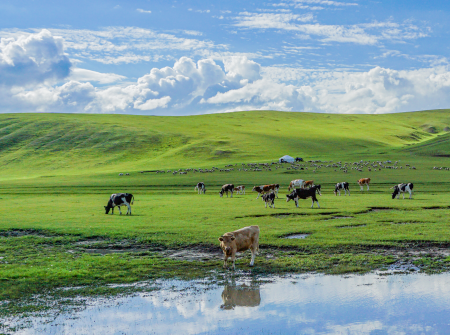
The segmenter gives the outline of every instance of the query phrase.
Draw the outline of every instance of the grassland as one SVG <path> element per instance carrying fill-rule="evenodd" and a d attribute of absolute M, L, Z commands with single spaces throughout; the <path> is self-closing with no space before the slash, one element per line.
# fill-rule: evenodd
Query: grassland
<path fill-rule="evenodd" d="M 363 272 L 401 262 L 420 265 L 424 271 L 446 271 L 450 266 L 448 247 L 450 243 L 449 219 L 450 171 L 431 169 L 435 166 L 449 166 L 450 146 L 448 128 L 450 121 L 450 111 L 423 112 L 373 116 L 267 112 L 255 112 L 183 117 L 141 117 L 137 116 L 20 114 L 0 115 L 1 212 L 0 227 L 0 300 L 12 302 L 29 295 L 67 286 L 99 287 L 107 283 L 127 283 L 154 278 L 215 276 L 223 273 L 217 239 L 222 233 L 244 226 L 258 224 L 261 229 L 261 253 L 252 269 L 248 267 L 249 255 L 244 254 L 237 262 L 237 269 L 253 274 L 319 271 L 330 273 Z M 242 163 L 271 162 L 285 153 L 311 160 L 352 162 L 359 161 L 398 161 L 402 169 L 350 170 L 346 173 L 332 167 L 316 169 L 309 163 L 304 163 L 305 170 L 288 170 L 286 166 L 260 171 L 238 171 Z M 319 199 L 321 208 L 310 209 L 311 200 L 301 201 L 299 209 L 284 200 L 289 181 L 296 178 L 311 179 L 322 185 L 323 195 Z M 110 193 L 131 192 L 136 198 L 132 216 L 106 215 L 103 210 Z M 275 209 L 266 209 L 260 199 L 250 192 L 251 186 L 265 183 L 279 183 L 283 186 Z M 222 167 L 227 164 L 237 164 L 232 172 L 196 173 L 190 172 L 186 175 L 159 174 L 145 171 Z M 391 200 L 389 187 L 400 182 L 413 182 L 415 186 L 414 200 Z M 247 185 L 247 194 L 221 199 L 218 193 L 221 184 L 230 183 Z M 352 193 L 350 197 L 334 197 L 333 183 L 349 180 Z M 360 192 L 355 180 L 368 176 L 373 179 L 370 191 Z M 193 189 L 198 180 L 207 183 L 207 194 L 198 196 Z M 286 234 L 309 233 L 306 239 L 285 239 Z M 13 309 L 14 303 L 0 304 L 0 312 Z M 118 176 L 118 172 L 129 172 L 130 176 Z"/>

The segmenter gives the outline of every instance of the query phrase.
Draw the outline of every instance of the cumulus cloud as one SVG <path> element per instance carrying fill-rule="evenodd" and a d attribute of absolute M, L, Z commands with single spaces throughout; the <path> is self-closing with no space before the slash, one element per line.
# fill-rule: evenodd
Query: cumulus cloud
<path fill-rule="evenodd" d="M 27 36 L 20 36 L 17 38 L 2 38 L 0 41 L 0 84 L 10 86 L 18 85 L 22 86 L 26 85 L 42 83 L 48 81 L 56 81 L 64 79 L 69 75 L 72 64 L 69 59 L 64 53 L 63 42 L 62 38 L 53 36 L 48 30 L 42 30 L 41 32 Z"/>
<path fill-rule="evenodd" d="M 74 68 L 71 69 L 70 77 L 69 75 L 68 79 L 70 80 L 84 82 L 97 82 L 101 84 L 108 84 L 118 82 L 126 79 L 126 77 L 112 73 L 102 73 L 90 70 L 79 68 Z"/>

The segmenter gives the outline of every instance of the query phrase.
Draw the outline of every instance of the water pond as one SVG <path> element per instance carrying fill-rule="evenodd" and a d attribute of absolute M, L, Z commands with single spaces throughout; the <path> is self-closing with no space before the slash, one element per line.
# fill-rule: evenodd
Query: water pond
<path fill-rule="evenodd" d="M 335 276 L 312 274 L 307 274 L 284 277 L 272 277 L 256 280 L 239 273 L 234 275 L 230 273 L 221 284 L 211 284 L 207 281 L 160 281 L 144 285 L 155 285 L 156 290 L 112 299 L 90 299 L 85 307 L 64 312 L 51 316 L 30 318 L 27 327 L 17 330 L 18 334 L 303 334 L 450 334 L 450 274 L 428 275 L 416 273 L 412 274 L 392 275 L 376 274 Z M 14 326 L 14 320 L 9 320 L 10 325 Z"/>

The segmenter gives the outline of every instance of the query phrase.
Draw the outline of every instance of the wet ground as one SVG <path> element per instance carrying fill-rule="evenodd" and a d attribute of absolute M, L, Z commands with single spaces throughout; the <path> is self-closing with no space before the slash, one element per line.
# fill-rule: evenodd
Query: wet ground
<path fill-rule="evenodd" d="M 335 276 L 312 274 L 295 275 L 283 277 L 269 277 L 256 279 L 248 276 L 243 272 L 227 273 L 221 281 L 213 283 L 207 280 L 185 281 L 172 280 L 140 283 L 139 287 L 148 286 L 148 291 L 115 298 L 87 298 L 82 308 L 70 308 L 65 311 L 56 310 L 44 317 L 32 316 L 7 320 L 9 326 L 23 325 L 27 328 L 18 329 L 17 334 L 235 334 L 383 334 L 388 333 L 399 334 L 450 334 L 450 274 L 427 275 L 418 273 L 394 274 L 407 271 L 414 272 L 419 270 L 407 264 L 396 264 L 386 271 L 362 275 Z"/>

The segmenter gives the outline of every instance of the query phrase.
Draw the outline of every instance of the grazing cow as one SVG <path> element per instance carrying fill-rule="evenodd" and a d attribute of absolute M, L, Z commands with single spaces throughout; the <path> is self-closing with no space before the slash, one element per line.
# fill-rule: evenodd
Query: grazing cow
<path fill-rule="evenodd" d="M 303 158 L 297 157 L 295 158 L 295 162 L 302 162 L 303 160 Z"/>
<path fill-rule="evenodd" d="M 301 179 L 295 179 L 297 180 L 292 180 L 290 183 L 289 188 L 288 186 L 288 191 L 290 191 L 292 189 L 299 188 L 303 188 L 303 185 L 305 181 Z"/>
<path fill-rule="evenodd" d="M 235 262 L 236 252 L 246 251 L 246 250 L 250 249 L 252 254 L 251 259 L 250 266 L 253 266 L 256 253 L 259 251 L 259 226 L 248 226 L 232 232 L 228 232 L 219 237 L 220 246 L 223 251 L 224 255 L 224 260 L 223 267 L 227 269 L 227 261 L 230 256 L 231 258 L 233 271 L 235 268 Z"/>
<path fill-rule="evenodd" d="M 243 185 L 239 185 L 241 186 L 236 186 L 234 190 L 238 193 L 236 194 L 245 194 L 245 186 Z"/>
<path fill-rule="evenodd" d="M 232 184 L 225 184 L 224 186 L 223 184 L 221 191 L 219 193 L 221 198 L 222 196 L 223 198 L 223 194 L 226 193 L 228 198 L 228 191 L 232 192 L 231 193 L 231 197 L 233 197 L 234 187 L 234 185 Z"/>
<path fill-rule="evenodd" d="M 200 194 L 202 193 L 205 194 L 206 190 L 205 185 L 203 182 L 199 182 L 195 187 L 194 190 L 197 190 L 199 195 Z"/>
<path fill-rule="evenodd" d="M 123 173 L 119 173 L 119 176 L 123 176 Z"/>
<path fill-rule="evenodd" d="M 314 202 L 318 202 L 317 203 L 319 209 L 320 207 L 319 203 L 316 197 L 316 193 L 320 193 L 320 185 L 316 185 L 318 186 L 313 186 L 309 189 L 306 189 L 298 188 L 293 191 L 288 195 L 286 195 L 286 202 L 290 202 L 288 201 L 293 200 L 298 208 L 298 200 L 300 199 L 304 199 L 311 198 L 312 200 L 312 204 L 311 208 L 313 208 Z"/>
<path fill-rule="evenodd" d="M 361 191 L 363 191 L 363 186 L 366 185 L 367 185 L 367 190 L 369 190 L 369 184 L 371 180 L 370 178 L 362 178 L 358 180 L 358 183 L 360 187 Z"/>
<path fill-rule="evenodd" d="M 273 192 L 269 192 L 271 193 L 264 194 L 263 193 L 262 198 L 265 203 L 265 207 L 267 208 L 267 204 L 269 204 L 269 207 L 274 208 L 275 208 L 274 202 L 275 198 L 275 193 Z"/>
<path fill-rule="evenodd" d="M 310 181 L 304 181 L 302 189 L 303 188 L 307 188 L 308 186 L 308 188 L 312 187 L 314 183 L 313 180 L 308 180 Z"/>
<path fill-rule="evenodd" d="M 126 215 L 130 214 L 131 216 L 131 208 L 130 204 L 134 204 L 134 197 L 132 194 L 126 193 L 120 193 L 116 194 L 111 195 L 109 200 L 107 206 L 104 206 L 105 210 L 105 214 L 108 214 L 111 209 L 112 214 L 114 214 L 114 207 L 118 206 L 119 210 L 121 216 L 122 215 L 121 211 L 120 206 L 127 206 L 128 210 Z"/>
<path fill-rule="evenodd" d="M 280 185 L 278 184 L 270 184 L 268 185 L 254 186 L 252 190 L 258 193 L 258 195 L 256 199 L 258 199 L 259 196 L 269 192 L 272 191 L 274 192 L 277 198 L 278 198 L 278 193 Z"/>
<path fill-rule="evenodd" d="M 392 199 L 395 199 L 396 196 L 399 200 L 400 193 L 404 194 L 403 195 L 403 199 L 404 199 L 405 193 L 408 192 L 410 196 L 409 197 L 410 200 L 412 197 L 413 183 L 409 183 L 405 184 L 406 183 L 402 183 L 390 188 L 393 189 L 394 189 L 394 191 L 392 195 Z"/>
<path fill-rule="evenodd" d="M 349 184 L 348 182 L 340 182 L 342 183 L 338 183 L 335 185 L 335 189 L 334 193 L 337 197 L 337 194 L 338 192 L 340 197 L 340 191 L 343 190 L 344 190 L 346 196 L 347 194 L 347 190 L 350 197 Z"/>
<path fill-rule="evenodd" d="M 228 310 L 233 309 L 237 306 L 248 307 L 254 307 L 259 306 L 261 301 L 260 292 L 259 286 L 254 287 L 245 285 L 236 286 L 226 285 L 223 290 L 222 295 L 223 305 L 220 306 L 221 309 Z"/>

